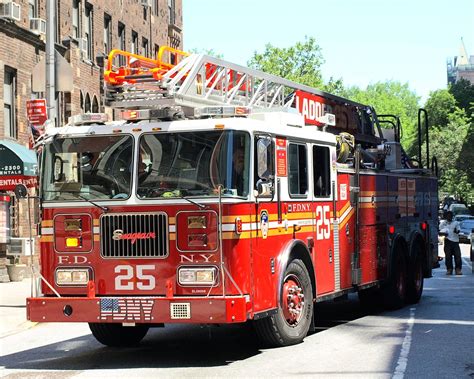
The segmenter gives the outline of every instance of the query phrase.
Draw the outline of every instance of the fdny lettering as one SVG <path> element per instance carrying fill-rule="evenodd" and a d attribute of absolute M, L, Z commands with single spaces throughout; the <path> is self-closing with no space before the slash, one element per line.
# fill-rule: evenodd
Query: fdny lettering
<path fill-rule="evenodd" d="M 311 209 L 311 205 L 307 203 L 299 203 L 295 204 L 288 204 L 288 213 L 299 212 L 309 212 Z"/>
<path fill-rule="evenodd" d="M 154 304 L 154 300 L 148 299 L 126 299 L 102 298 L 100 301 L 100 320 L 106 320 L 110 319 L 116 321 L 151 321 L 152 317 L 151 315 Z"/>
<path fill-rule="evenodd" d="M 88 262 L 88 258 L 85 256 L 68 256 L 62 255 L 64 256 L 58 256 L 58 264 L 84 264 Z"/>
<path fill-rule="evenodd" d="M 181 259 L 181 263 L 195 263 L 202 262 L 206 263 L 213 262 L 216 260 L 211 261 L 210 259 L 215 256 L 212 254 L 189 254 L 187 255 L 180 255 Z"/>
<path fill-rule="evenodd" d="M 112 239 L 117 240 L 131 240 L 131 244 L 133 244 L 138 240 L 151 239 L 155 239 L 156 235 L 154 232 L 142 233 L 124 233 L 123 230 L 118 229 L 113 232 L 113 234 Z"/>

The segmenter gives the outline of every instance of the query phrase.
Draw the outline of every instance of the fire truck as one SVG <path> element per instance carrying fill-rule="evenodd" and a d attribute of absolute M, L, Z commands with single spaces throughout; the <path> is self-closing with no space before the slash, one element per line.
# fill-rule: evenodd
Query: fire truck
<path fill-rule="evenodd" d="M 42 142 L 40 191 L 41 203 L 41 266 L 39 291 L 26 300 L 28 320 L 39 322 L 88 322 L 95 339 L 108 346 L 126 346 L 140 342 L 150 328 L 172 323 L 215 324 L 253 323 L 262 342 L 273 347 L 300 343 L 314 326 L 315 303 L 343 297 L 357 291 L 362 303 L 378 302 L 391 309 L 420 301 L 424 279 L 429 277 L 437 256 L 437 165 L 429 160 L 428 141 L 426 158 L 420 151 L 418 159 L 408 159 L 400 144 L 400 120 L 394 115 L 377 115 L 373 108 L 272 75 L 202 54 L 190 54 L 163 47 L 156 60 L 113 49 L 104 68 L 104 101 L 119 121 L 108 121 L 104 114 L 84 114 L 72 117 L 66 126 L 47 129 Z M 173 55 L 175 63 L 169 65 L 167 55 Z"/>

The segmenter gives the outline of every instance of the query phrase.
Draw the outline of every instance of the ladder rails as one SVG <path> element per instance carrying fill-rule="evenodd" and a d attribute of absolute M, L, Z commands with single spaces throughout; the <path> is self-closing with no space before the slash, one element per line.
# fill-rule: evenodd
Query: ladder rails
<path fill-rule="evenodd" d="M 117 50 L 112 51 L 109 57 L 109 65 L 105 73 L 105 104 L 114 108 L 129 109 L 149 109 L 176 106 L 191 108 L 210 106 L 243 106 L 255 109 L 276 108 L 287 108 L 294 107 L 295 94 L 298 90 L 328 98 L 334 101 L 347 104 L 348 100 L 269 74 L 222 60 L 211 56 L 200 54 L 189 54 L 165 47 L 160 50 L 157 60 L 143 57 Z M 181 58 L 176 65 L 164 63 L 162 59 L 162 49 L 170 49 Z M 119 68 L 113 68 L 112 63 L 117 56 L 124 58 L 126 65 Z"/>

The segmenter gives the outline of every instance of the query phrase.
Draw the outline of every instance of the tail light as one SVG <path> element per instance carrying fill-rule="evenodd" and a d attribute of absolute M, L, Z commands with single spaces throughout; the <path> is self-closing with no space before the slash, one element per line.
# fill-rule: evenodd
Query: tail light
<path fill-rule="evenodd" d="M 213 211 L 184 211 L 178 213 L 176 217 L 177 233 L 177 246 L 178 250 L 191 252 L 198 251 L 207 251 L 212 252 L 217 251 L 218 241 L 217 214 Z"/>
<path fill-rule="evenodd" d="M 57 215 L 54 219 L 55 250 L 59 252 L 87 252 L 91 251 L 93 238 L 92 219 L 90 215 Z"/>

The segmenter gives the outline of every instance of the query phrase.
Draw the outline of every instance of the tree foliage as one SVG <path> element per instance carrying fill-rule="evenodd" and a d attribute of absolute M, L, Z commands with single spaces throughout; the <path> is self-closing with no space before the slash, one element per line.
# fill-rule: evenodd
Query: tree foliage
<path fill-rule="evenodd" d="M 468 117 L 472 116 L 474 112 L 474 84 L 472 84 L 467 80 L 462 78 L 450 86 L 449 91 L 454 97 L 456 101 L 457 106 L 465 110 Z"/>
<path fill-rule="evenodd" d="M 416 139 L 417 127 L 417 114 L 419 106 L 419 98 L 414 91 L 410 89 L 408 83 L 403 84 L 397 81 L 386 81 L 368 85 L 366 89 L 361 89 L 357 87 L 351 87 L 346 90 L 346 96 L 355 101 L 365 104 L 373 106 L 378 114 L 392 114 L 400 117 L 403 132 L 402 137 L 402 143 L 409 152 L 415 151 L 412 147 Z"/>
<path fill-rule="evenodd" d="M 249 67 L 259 70 L 303 84 L 313 87 L 320 88 L 324 87 L 320 68 L 324 61 L 321 50 L 314 37 L 305 37 L 304 42 L 298 42 L 293 46 L 282 48 L 276 47 L 271 44 L 267 44 L 263 53 L 255 52 L 248 62 Z"/>
<path fill-rule="evenodd" d="M 441 89 L 430 93 L 430 96 L 427 101 L 425 105 L 425 109 L 427 110 L 429 117 L 429 124 L 435 127 L 442 128 L 447 126 L 449 121 L 449 115 L 456 110 L 456 101 L 453 95 L 449 91 L 445 89 Z"/>

